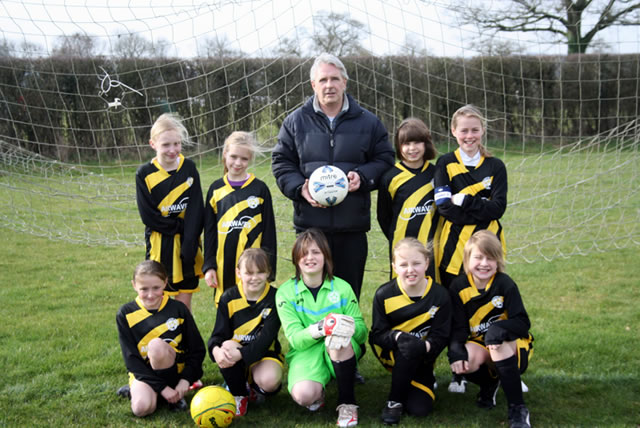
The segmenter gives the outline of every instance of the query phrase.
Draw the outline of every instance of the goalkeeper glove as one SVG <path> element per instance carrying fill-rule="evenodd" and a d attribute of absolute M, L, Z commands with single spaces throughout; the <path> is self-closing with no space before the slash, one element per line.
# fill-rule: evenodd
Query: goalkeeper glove
<path fill-rule="evenodd" d="M 435 202 L 437 206 L 440 206 L 446 202 L 451 200 L 451 191 L 449 185 L 444 185 L 446 186 L 440 186 L 435 188 L 434 192 L 434 196 Z"/>
<path fill-rule="evenodd" d="M 324 336 L 324 331 L 323 326 L 324 320 L 322 320 L 310 325 L 308 328 L 308 330 L 313 339 L 318 339 Z"/>
<path fill-rule="evenodd" d="M 354 319 L 350 316 L 341 314 L 329 313 L 324 319 L 323 327 L 324 331 L 324 335 L 327 336 L 334 334 L 342 336 L 346 336 L 351 337 L 355 330 L 355 324 Z"/>

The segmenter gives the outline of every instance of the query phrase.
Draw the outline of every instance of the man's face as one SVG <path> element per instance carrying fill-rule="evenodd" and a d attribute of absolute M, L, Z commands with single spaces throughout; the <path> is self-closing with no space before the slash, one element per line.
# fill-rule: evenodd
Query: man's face
<path fill-rule="evenodd" d="M 320 64 L 316 70 L 315 77 L 311 84 L 320 106 L 333 107 L 337 105 L 342 105 L 343 101 L 343 96 L 346 89 L 346 85 L 347 81 L 343 77 L 339 69 L 333 65 L 329 64 Z"/>

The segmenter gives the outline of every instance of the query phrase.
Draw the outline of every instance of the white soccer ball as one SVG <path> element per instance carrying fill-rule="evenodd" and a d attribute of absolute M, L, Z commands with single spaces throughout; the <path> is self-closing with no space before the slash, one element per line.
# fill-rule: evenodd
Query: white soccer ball
<path fill-rule="evenodd" d="M 331 165 L 325 165 L 316 169 L 311 175 L 309 179 L 309 191 L 312 198 L 321 205 L 329 207 L 334 206 L 342 202 L 348 194 L 348 180 L 346 174 L 338 167 Z"/>

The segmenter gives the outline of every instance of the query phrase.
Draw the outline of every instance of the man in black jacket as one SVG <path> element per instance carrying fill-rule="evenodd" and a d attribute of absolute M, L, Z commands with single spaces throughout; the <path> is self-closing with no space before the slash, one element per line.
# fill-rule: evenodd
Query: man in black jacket
<path fill-rule="evenodd" d="M 299 232 L 311 227 L 320 228 L 326 235 L 332 251 L 335 275 L 347 281 L 359 299 L 368 249 L 366 233 L 370 228 L 370 192 L 377 188 L 378 180 L 385 171 L 394 165 L 394 153 L 385 127 L 375 115 L 358 105 L 356 101 L 345 92 L 348 78 L 346 69 L 338 57 L 325 53 L 316 58 L 310 72 L 310 81 L 315 94 L 305 104 L 286 117 L 279 132 L 278 141 L 272 156 L 272 170 L 278 186 L 284 195 L 293 201 L 294 211 L 294 227 Z M 326 164 L 338 166 L 346 173 L 349 180 L 349 194 L 341 204 L 326 208 L 315 202 L 309 194 L 308 178 L 315 169 Z"/>

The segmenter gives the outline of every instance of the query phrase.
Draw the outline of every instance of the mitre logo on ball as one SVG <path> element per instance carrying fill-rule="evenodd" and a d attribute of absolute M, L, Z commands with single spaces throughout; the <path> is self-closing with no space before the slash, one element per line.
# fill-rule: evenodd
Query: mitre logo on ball
<path fill-rule="evenodd" d="M 345 173 L 338 167 L 331 165 L 325 165 L 314 170 L 309 179 L 309 191 L 312 198 L 321 205 L 329 207 L 334 206 L 342 202 L 348 194 L 348 180 Z"/>

